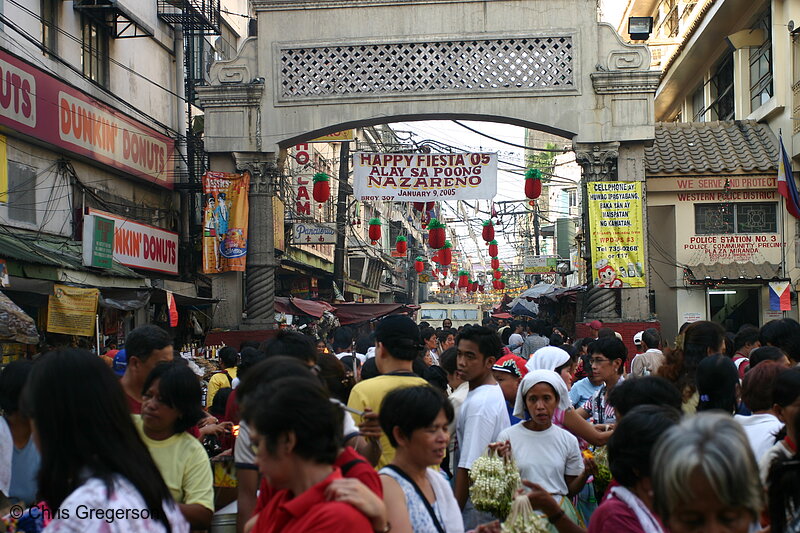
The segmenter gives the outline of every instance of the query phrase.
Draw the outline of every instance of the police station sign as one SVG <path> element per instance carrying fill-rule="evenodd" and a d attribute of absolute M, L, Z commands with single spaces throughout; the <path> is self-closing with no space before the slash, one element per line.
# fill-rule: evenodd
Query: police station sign
<path fill-rule="evenodd" d="M 491 199 L 496 195 L 497 183 L 497 153 L 435 154 L 387 154 L 356 152 L 353 157 L 354 193 L 359 200 L 378 201 L 387 200 L 413 202 L 478 199 Z"/>
<path fill-rule="evenodd" d="M 90 96 L 4 51 L 0 51 L 0 125 L 76 154 L 95 160 L 121 171 L 167 188 L 173 188 L 174 140 L 104 104 Z"/>

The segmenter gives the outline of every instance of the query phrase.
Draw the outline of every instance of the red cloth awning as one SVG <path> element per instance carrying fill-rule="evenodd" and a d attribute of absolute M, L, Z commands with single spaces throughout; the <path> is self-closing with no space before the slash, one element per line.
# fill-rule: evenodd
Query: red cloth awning
<path fill-rule="evenodd" d="M 293 315 L 305 315 L 317 318 L 321 317 L 325 311 L 335 311 L 334 307 L 326 302 L 322 301 L 307 300 L 289 297 L 275 297 L 275 311 L 278 312 Z"/>
<path fill-rule="evenodd" d="M 499 319 L 511 319 L 513 318 L 511 314 L 502 312 L 500 313 L 494 313 L 493 312 L 492 317 Z"/>
<path fill-rule="evenodd" d="M 341 325 L 345 325 L 359 323 L 377 319 L 390 315 L 399 314 L 410 314 L 418 310 L 419 306 L 415 305 L 399 304 L 381 304 L 359 303 L 340 303 L 336 305 L 336 315 Z"/>

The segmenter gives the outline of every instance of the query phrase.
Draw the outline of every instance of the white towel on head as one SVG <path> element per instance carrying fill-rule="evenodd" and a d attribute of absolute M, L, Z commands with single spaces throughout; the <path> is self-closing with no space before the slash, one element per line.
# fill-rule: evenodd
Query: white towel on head
<path fill-rule="evenodd" d="M 552 346 L 545 346 L 535 351 L 530 357 L 525 367 L 530 371 L 545 369 L 546 370 L 554 370 L 568 362 L 570 358 L 569 354 L 564 350 L 558 347 Z"/>
<path fill-rule="evenodd" d="M 515 404 L 514 413 L 515 417 L 523 419 L 527 418 L 526 408 L 524 399 L 527 392 L 535 385 L 543 382 L 551 385 L 559 397 L 558 408 L 564 410 L 570 409 L 571 405 L 566 384 L 559 374 L 551 370 L 542 369 L 529 372 L 522 380 L 518 388 Z"/>

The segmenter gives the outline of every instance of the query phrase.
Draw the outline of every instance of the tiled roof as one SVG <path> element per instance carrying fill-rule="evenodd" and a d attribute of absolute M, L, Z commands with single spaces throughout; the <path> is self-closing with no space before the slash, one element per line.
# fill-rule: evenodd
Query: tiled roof
<path fill-rule="evenodd" d="M 729 282 L 734 283 L 744 281 L 767 281 L 775 279 L 788 279 L 781 275 L 781 266 L 765 262 L 761 263 L 746 262 L 744 263 L 734 263 L 728 264 L 716 263 L 705 265 L 688 266 L 690 278 L 696 282 Z"/>
<path fill-rule="evenodd" d="M 766 172 L 777 172 L 778 144 L 773 133 L 766 125 L 747 120 L 748 121 L 728 121 L 673 123 L 656 123 L 655 128 L 655 140 L 652 146 L 645 149 L 645 162 L 647 172 L 651 174 L 696 174 Z"/>

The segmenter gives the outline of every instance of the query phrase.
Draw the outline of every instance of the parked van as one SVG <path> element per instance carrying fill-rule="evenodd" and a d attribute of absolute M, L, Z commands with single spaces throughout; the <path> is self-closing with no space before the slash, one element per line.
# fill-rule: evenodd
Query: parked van
<path fill-rule="evenodd" d="M 483 318 L 482 313 L 481 306 L 474 304 L 453 304 L 421 303 L 420 309 L 417 313 L 417 323 L 424 321 L 430 323 L 433 328 L 440 328 L 444 319 L 449 318 L 452 322 L 453 328 L 458 328 L 465 325 L 472 324 L 480 324 Z"/>

